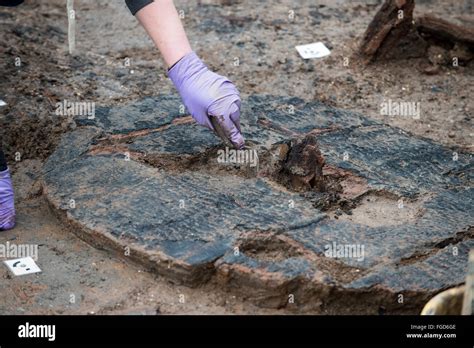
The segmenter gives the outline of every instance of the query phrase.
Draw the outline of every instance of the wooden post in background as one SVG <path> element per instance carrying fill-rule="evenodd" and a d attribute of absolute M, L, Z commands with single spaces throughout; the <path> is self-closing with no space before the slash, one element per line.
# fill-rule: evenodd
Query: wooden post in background
<path fill-rule="evenodd" d="M 74 4 L 74 0 L 67 0 L 67 4 L 68 26 L 68 38 L 69 54 L 73 55 L 75 50 L 75 17 Z"/>

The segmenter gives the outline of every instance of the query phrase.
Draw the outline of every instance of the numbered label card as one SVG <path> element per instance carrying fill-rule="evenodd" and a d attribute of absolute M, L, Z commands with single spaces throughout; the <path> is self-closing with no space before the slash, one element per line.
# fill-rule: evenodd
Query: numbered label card
<path fill-rule="evenodd" d="M 321 58 L 330 55 L 330 50 L 321 42 L 316 42 L 318 43 L 313 43 L 305 45 L 300 45 L 295 47 L 298 52 L 303 59 Z"/>
<path fill-rule="evenodd" d="M 30 257 L 25 257 L 27 258 L 22 258 L 4 261 L 4 262 L 13 274 L 17 276 L 41 272 L 41 270 L 36 264 L 34 260 Z"/>

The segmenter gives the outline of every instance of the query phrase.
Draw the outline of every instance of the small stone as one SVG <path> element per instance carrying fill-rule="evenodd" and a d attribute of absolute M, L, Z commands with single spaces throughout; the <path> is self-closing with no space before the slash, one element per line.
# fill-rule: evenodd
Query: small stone
<path fill-rule="evenodd" d="M 441 69 L 439 65 L 432 65 L 423 70 L 423 73 L 427 75 L 435 75 L 439 73 L 440 73 Z"/>

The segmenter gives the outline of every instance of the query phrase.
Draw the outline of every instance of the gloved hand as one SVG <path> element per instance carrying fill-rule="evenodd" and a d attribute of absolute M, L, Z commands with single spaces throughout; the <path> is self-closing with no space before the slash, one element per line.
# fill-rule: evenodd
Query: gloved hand
<path fill-rule="evenodd" d="M 185 56 L 180 60 L 169 70 L 168 74 L 180 94 L 185 105 L 197 123 L 207 127 L 216 132 L 219 136 L 227 138 L 235 148 L 240 149 L 244 147 L 245 143 L 240 130 L 240 105 L 241 103 L 239 93 L 235 86 L 225 77 L 219 75 L 209 70 L 205 64 L 199 59 L 195 52 L 191 52 Z"/>
<path fill-rule="evenodd" d="M 12 229 L 15 225 L 15 219 L 14 196 L 13 189 L 9 171 L 7 168 L 7 170 L 0 172 L 0 231 Z"/>

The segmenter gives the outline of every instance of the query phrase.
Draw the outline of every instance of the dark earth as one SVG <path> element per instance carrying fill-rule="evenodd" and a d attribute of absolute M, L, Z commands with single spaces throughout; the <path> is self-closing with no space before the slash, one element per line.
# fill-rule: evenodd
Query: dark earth
<path fill-rule="evenodd" d="M 377 8 L 377 2 L 313 1 L 238 2 L 230 6 L 216 6 L 217 1 L 176 2 L 185 14 L 184 23 L 195 48 L 210 67 L 235 81 L 243 96 L 242 125 L 248 148 L 258 153 L 258 167 L 217 162 L 220 139 L 193 123 L 173 90 L 160 57 L 122 2 L 84 1 L 78 4 L 77 54 L 73 57 L 67 54 L 65 3 L 58 1 L 29 1 L 17 9 L 0 9 L 2 79 L 0 85 L 1 98 L 9 104 L 0 109 L 1 139 L 14 171 L 19 227 L 1 235 L 0 241 L 39 244 L 41 273 L 17 278 L 2 270 L 0 313 L 108 313 L 119 314 L 200 313 L 413 313 L 419 313 L 425 302 L 437 292 L 464 282 L 468 249 L 474 247 L 472 173 L 472 62 L 456 68 L 440 63 L 436 75 L 422 73 L 432 57 L 411 60 L 411 64 L 391 62 L 362 66 L 352 57 L 358 41 Z M 468 1 L 419 1 L 416 10 L 446 16 L 458 23 L 473 23 Z M 420 102 L 423 110 L 420 119 L 380 116 L 380 102 L 386 99 Z M 62 100 L 95 102 L 96 118 L 59 116 L 54 113 L 55 103 Z M 323 40 L 333 53 L 324 60 L 302 61 L 293 46 Z M 336 258 L 325 256 L 326 246 L 345 245 L 364 247 L 364 257 Z M 351 57 L 349 67 L 342 66 L 345 57 Z M 15 66 L 16 57 L 21 57 L 22 66 Z M 295 11 L 295 19 L 288 18 L 289 10 Z M 130 57 L 131 67 L 123 64 Z"/>

